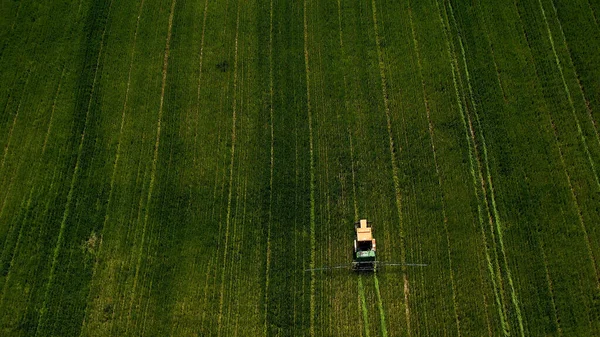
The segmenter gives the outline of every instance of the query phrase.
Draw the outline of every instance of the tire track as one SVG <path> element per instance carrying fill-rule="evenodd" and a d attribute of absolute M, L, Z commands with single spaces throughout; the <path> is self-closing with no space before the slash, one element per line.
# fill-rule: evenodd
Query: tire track
<path fill-rule="evenodd" d="M 233 177 L 236 141 L 237 100 L 238 84 L 238 49 L 239 27 L 240 10 L 241 6 L 238 1 L 236 23 L 236 30 L 234 48 L 234 73 L 232 113 L 232 126 L 231 143 L 230 166 L 228 189 L 228 198 L 226 219 L 225 237 L 223 259 L 223 265 L 221 273 L 221 281 L 219 305 L 219 309 L 217 322 L 218 326 L 218 331 L 217 335 L 221 337 L 222 322 L 224 299 L 225 271 L 227 264 L 229 233 L 231 222 L 231 205 L 233 193 Z"/>
<path fill-rule="evenodd" d="M 555 46 L 553 37 L 542 2 L 539 0 L 538 1 L 548 35 L 549 39 L 552 49 L 556 65 L 559 71 L 562 81 L 567 98 L 577 127 L 578 133 L 585 151 L 597 185 L 600 190 L 600 180 L 593 160 L 580 124 L 579 118 L 577 117 L 573 99 L 565 78 L 561 63 L 557 54 Z M 600 138 L 596 129 L 595 128 L 597 138 L 600 145 Z M 562 32 L 562 26 L 561 29 Z M 592 121 L 593 124 L 593 118 Z"/>
<path fill-rule="evenodd" d="M 126 334 L 131 320 L 131 313 L 133 309 L 133 302 L 137 288 L 138 281 L 143 255 L 143 249 L 145 244 L 151 203 L 156 177 L 157 165 L 161 132 L 161 126 L 164 107 L 164 97 L 166 85 L 170 47 L 170 43 L 172 32 L 172 27 L 176 0 L 172 0 L 169 17 L 168 29 L 163 60 L 162 75 L 161 94 L 159 107 L 155 142 L 154 146 L 153 159 L 151 165 L 150 181 L 149 183 L 146 207 L 143 223 L 142 233 L 139 252 L 135 269 L 135 274 L 130 298 L 130 302 L 127 319 L 127 325 Z"/>
<path fill-rule="evenodd" d="M 414 48 L 417 59 L 418 71 L 421 82 L 423 96 L 424 106 L 428 123 L 428 128 L 431 146 L 436 173 L 441 194 L 442 210 L 444 229 L 447 247 L 450 279 L 452 293 L 454 317 L 455 319 L 458 336 L 461 336 L 460 322 L 458 312 L 458 305 L 456 295 L 456 287 L 452 261 L 450 239 L 448 227 L 448 219 L 446 213 L 446 209 L 445 198 L 442 186 L 443 186 L 442 178 L 440 173 L 434 138 L 434 130 L 430 114 L 430 109 L 427 95 L 419 46 L 414 26 L 413 20 L 412 9 L 409 0 L 409 10 L 408 10 Z"/>
<path fill-rule="evenodd" d="M 47 312 L 47 304 L 49 297 L 51 288 L 53 284 L 57 265 L 59 252 L 64 240 L 67 219 L 69 215 L 75 186 L 78 180 L 83 146 L 89 121 L 89 117 L 98 75 L 98 70 L 104 45 L 108 23 L 108 19 L 104 26 L 99 50 L 94 69 L 94 74 L 91 89 L 87 106 L 83 131 L 81 135 L 77 153 L 77 157 L 76 162 L 72 176 L 68 193 L 66 203 L 61 222 L 56 244 L 53 251 L 52 262 L 40 311 L 39 312 L 38 323 L 36 329 L 35 336 L 39 336 L 40 328 L 44 326 Z M 107 17 L 110 17 L 113 1 L 110 0 Z"/>
<path fill-rule="evenodd" d="M 370 331 L 368 319 L 368 315 L 365 297 L 364 290 L 364 288 L 361 275 L 359 275 L 358 280 L 358 289 L 360 301 L 361 305 L 360 306 L 362 310 L 362 314 L 364 325 L 365 331 L 365 335 L 366 337 L 370 337 Z"/>
<path fill-rule="evenodd" d="M 458 62 L 450 41 L 449 23 L 445 9 L 443 15 L 438 1 L 436 0 L 436 5 L 438 12 L 438 16 L 443 29 L 446 42 L 447 51 L 450 62 L 452 72 L 454 88 L 462 123 L 465 130 L 465 139 L 468 145 L 468 149 L 471 175 L 473 181 L 474 191 L 477 201 L 478 216 L 487 266 L 493 288 L 499 317 L 504 336 L 510 335 L 510 330 L 507 323 L 505 302 L 503 292 L 498 283 L 502 284 L 500 277 L 495 244 L 493 250 L 495 256 L 493 264 L 489 251 L 489 246 L 486 236 L 483 223 L 483 213 L 476 175 L 475 170 L 475 165 L 474 150 L 476 153 L 476 144 L 471 143 L 466 122 L 464 109 L 457 80 Z M 479 178 L 484 194 L 485 190 L 479 162 L 479 159 L 477 163 L 479 175 Z M 490 216 L 486 198 L 486 208 L 488 208 L 488 219 Z M 496 273 L 494 265 L 498 271 Z"/>
<path fill-rule="evenodd" d="M 310 90 L 310 73 L 308 47 L 308 32 L 307 9 L 307 0 L 304 0 L 303 5 L 304 44 L 304 53 L 306 80 L 306 97 L 309 133 L 310 170 L 310 248 L 311 250 L 309 268 L 314 270 L 316 257 L 316 242 L 315 233 L 316 229 L 315 218 L 315 169 L 314 146 L 312 119 L 311 99 Z M 316 309 L 315 298 L 315 271 L 311 269 L 310 294 L 310 337 L 315 335 L 315 314 Z"/>
<path fill-rule="evenodd" d="M 404 264 L 406 260 L 405 237 L 403 222 L 402 205 L 400 183 L 398 175 L 398 171 L 395 146 L 394 144 L 388 94 L 385 67 L 380 44 L 380 40 L 378 28 L 376 0 L 372 0 L 372 15 L 374 27 L 375 42 L 378 58 L 378 63 L 381 82 L 381 86 L 388 131 L 390 157 L 391 161 L 393 182 L 394 186 L 395 194 L 396 209 L 399 220 L 400 244 L 401 264 Z M 410 288 L 405 266 L 402 267 L 403 272 L 405 316 L 407 327 L 407 332 L 410 337 L 412 335 L 409 296 Z"/>

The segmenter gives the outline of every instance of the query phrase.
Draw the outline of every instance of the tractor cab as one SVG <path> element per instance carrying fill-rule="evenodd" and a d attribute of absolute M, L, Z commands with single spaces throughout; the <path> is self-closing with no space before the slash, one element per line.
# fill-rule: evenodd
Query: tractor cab
<path fill-rule="evenodd" d="M 374 271 L 376 258 L 376 242 L 372 235 L 372 229 L 370 223 L 368 223 L 366 219 L 363 219 L 356 223 L 355 224 L 355 232 L 353 264 L 352 265 L 354 270 L 363 271 Z"/>

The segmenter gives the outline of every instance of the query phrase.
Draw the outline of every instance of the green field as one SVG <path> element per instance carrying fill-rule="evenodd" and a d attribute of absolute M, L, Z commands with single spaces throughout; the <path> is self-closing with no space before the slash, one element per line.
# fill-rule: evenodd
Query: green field
<path fill-rule="evenodd" d="M 60 1 L 0 0 L 0 336 L 600 336 L 600 2 L 596 0 L 294 0 L 138 0 L 132 1 L 98 0 Z M 375 274 L 358 274 L 344 270 L 307 272 L 303 270 L 352 262 L 353 223 L 363 217 L 372 221 L 380 260 L 429 266 L 388 268 Z"/>

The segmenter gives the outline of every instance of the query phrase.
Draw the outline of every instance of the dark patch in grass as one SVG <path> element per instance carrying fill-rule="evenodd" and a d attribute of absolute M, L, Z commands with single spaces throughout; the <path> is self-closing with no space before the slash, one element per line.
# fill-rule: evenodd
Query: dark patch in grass
<path fill-rule="evenodd" d="M 229 64 L 227 60 L 223 60 L 223 61 L 217 64 L 216 67 L 219 71 L 223 72 L 227 72 L 229 68 Z"/>

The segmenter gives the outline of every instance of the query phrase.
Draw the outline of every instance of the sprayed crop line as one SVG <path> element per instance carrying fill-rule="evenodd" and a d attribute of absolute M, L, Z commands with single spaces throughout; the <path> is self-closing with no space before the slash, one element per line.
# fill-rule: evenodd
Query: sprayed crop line
<path fill-rule="evenodd" d="M 422 88 L 423 96 L 423 100 L 427 118 L 430 141 L 436 172 L 438 179 L 438 183 L 442 197 L 441 196 L 444 229 L 446 240 L 448 256 L 449 270 L 452 292 L 454 315 L 458 336 L 461 336 L 460 323 L 458 312 L 458 305 L 456 297 L 456 288 L 451 253 L 448 226 L 448 220 L 446 212 L 445 198 L 444 196 L 442 180 L 437 159 L 437 155 L 435 146 L 433 125 L 430 114 L 430 109 L 427 95 L 419 46 L 414 26 L 412 11 L 409 1 L 409 10 L 408 10 L 413 41 L 414 49 L 417 59 L 418 70 Z"/>
<path fill-rule="evenodd" d="M 596 122 L 593 117 L 591 108 L 589 102 L 586 98 L 583 86 L 580 81 L 579 76 L 573 62 L 570 49 L 567 42 L 562 25 L 559 18 L 558 13 L 553 0 L 551 2 L 554 13 L 560 29 L 562 39 L 568 55 L 570 64 L 573 65 L 573 71 L 582 95 L 582 98 L 586 108 L 590 122 L 593 128 L 597 143 L 600 145 L 600 136 L 598 131 Z M 546 23 L 548 25 L 547 20 Z"/>
<path fill-rule="evenodd" d="M 473 111 L 475 115 L 477 125 L 480 131 L 485 166 L 487 178 L 487 182 L 489 186 L 494 219 L 489 212 L 489 207 L 486 189 L 482 174 L 482 169 L 477 149 L 475 132 L 471 118 L 469 114 L 467 114 L 470 133 L 475 149 L 484 198 L 488 212 L 488 216 L 491 227 L 494 222 L 496 224 L 495 228 L 498 235 L 498 241 L 500 244 L 500 250 L 506 270 L 509 284 L 511 291 L 511 299 L 515 309 L 521 335 L 525 335 L 520 308 L 507 258 L 505 251 L 500 218 L 496 205 L 494 192 L 487 155 L 487 148 L 479 118 L 470 79 L 462 38 L 459 33 L 458 39 L 466 75 L 470 101 L 473 107 Z M 457 25 L 454 16 L 451 4 L 449 4 L 450 11 L 455 25 Z M 492 229 L 492 239 L 495 241 Z M 500 277 L 500 270 L 498 274 Z"/>
<path fill-rule="evenodd" d="M 243 205 L 240 234 L 239 238 L 237 240 L 237 246 L 235 250 L 237 255 L 241 256 L 242 247 L 244 240 L 244 228 L 246 228 L 247 203 L 248 179 L 248 174 L 246 174 L 244 178 L 243 199 Z M 234 297 L 234 304 L 231 306 L 234 307 L 234 312 L 239 312 L 240 308 L 240 298 L 244 298 L 241 294 L 242 285 L 241 287 L 239 283 L 244 283 L 247 281 L 242 277 L 243 263 L 237 260 L 237 272 L 235 276 L 234 276 L 236 280 L 234 289 L 232 289 L 232 293 L 235 290 L 236 294 Z M 237 336 L 238 332 L 240 315 L 235 315 L 234 336 Z"/>
<path fill-rule="evenodd" d="M 208 7 L 208 0 L 205 0 L 204 7 L 204 12 L 203 16 L 202 29 L 201 42 L 199 56 L 199 70 L 197 90 L 197 106 L 199 107 L 200 96 L 201 90 L 201 84 L 203 65 L 204 48 L 205 40 L 206 23 L 207 19 Z"/>
<path fill-rule="evenodd" d="M 309 132 L 310 173 L 310 244 L 311 250 L 309 268 L 314 270 L 316 255 L 316 242 L 315 233 L 316 229 L 315 218 L 315 170 L 314 147 L 313 137 L 312 114 L 310 88 L 310 73 L 308 47 L 308 32 L 307 9 L 307 0 L 304 0 L 303 4 L 304 48 L 305 71 L 306 77 L 306 97 Z M 315 336 L 315 286 L 315 271 L 311 269 L 310 296 L 310 336 Z"/>
<path fill-rule="evenodd" d="M 585 225 L 581 210 L 577 198 L 576 193 L 571 181 L 571 178 L 567 170 L 567 167 L 562 150 L 558 137 L 558 131 L 553 119 L 549 113 L 549 117 L 558 151 L 562 166 L 566 177 L 573 201 L 585 240 L 586 246 L 594 274 L 596 278 L 597 287 L 600 288 L 600 275 L 597 268 L 597 263 L 595 258 L 593 252 L 587 229 Z"/>
<path fill-rule="evenodd" d="M 269 50 L 269 107 L 270 129 L 270 167 L 269 190 L 269 203 L 267 236 L 266 253 L 265 280 L 264 307 L 264 318 L 263 335 L 267 337 L 268 329 L 268 296 L 270 281 L 271 245 L 272 208 L 273 204 L 273 187 L 274 165 L 274 94 L 273 55 L 273 0 L 270 0 Z"/>
<path fill-rule="evenodd" d="M 39 312 L 38 323 L 36 329 L 35 336 L 38 336 L 44 324 L 44 320 L 47 312 L 47 304 L 49 297 L 51 288 L 53 284 L 57 265 L 59 252 L 64 240 L 64 235 L 67 219 L 69 215 L 74 192 L 74 188 L 78 178 L 79 174 L 81 158 L 83 150 L 83 146 L 85 139 L 86 131 L 89 121 L 89 117 L 98 75 L 98 70 L 104 46 L 106 32 L 108 25 L 108 19 L 104 26 L 94 72 L 91 90 L 87 106 L 83 132 L 82 132 L 78 148 L 76 162 L 72 176 L 69 190 L 63 215 L 60 226 L 57 242 L 54 248 L 52 262 L 41 308 Z M 110 16 L 113 1 L 111 0 L 109 6 L 107 17 Z"/>
<path fill-rule="evenodd" d="M 28 69 L 27 76 L 22 92 L 20 96 L 15 115 L 14 116 L 8 134 L 8 139 L 6 144 L 4 148 L 2 160 L 0 164 L 0 173 L 2 173 L 5 165 L 5 163 L 12 139 L 13 131 L 16 125 L 23 101 L 23 98 L 25 95 L 31 74 L 33 71 L 32 69 Z"/>
<path fill-rule="evenodd" d="M 135 270 L 135 274 L 130 299 L 127 322 L 131 321 L 131 314 L 133 307 L 133 302 L 136 292 L 143 255 L 143 249 L 146 239 L 146 234 L 148 223 L 152 197 L 155 183 L 159 149 L 161 132 L 162 117 L 164 109 L 164 97 L 166 85 L 170 48 L 170 44 L 176 0 L 172 0 L 169 17 L 168 25 L 168 29 L 163 60 L 162 75 L 161 92 L 157 123 L 156 136 L 149 184 L 146 208 L 143 225 L 140 247 Z M 127 328 L 130 327 L 128 323 Z"/>
<path fill-rule="evenodd" d="M 483 295 L 483 299 L 485 310 L 486 321 L 488 330 L 488 336 L 492 337 L 493 335 L 492 329 L 489 312 L 489 307 L 487 297 L 484 290 Z M 485 269 L 486 268 L 482 267 L 481 251 L 479 250 L 477 251 L 478 255 L 477 256 L 478 260 L 479 280 L 482 285 L 484 284 L 484 275 L 483 277 L 484 272 L 483 269 Z M 492 263 L 490 262 L 488 261 L 488 263 Z"/>
<path fill-rule="evenodd" d="M 61 74 L 56 92 L 54 96 L 53 103 L 51 109 L 51 113 L 47 130 L 42 148 L 42 155 L 45 154 L 47 144 L 51 130 L 53 125 L 54 117 L 55 110 L 58 97 L 61 87 L 66 68 L 64 64 L 63 65 L 63 66 Z"/>
<path fill-rule="evenodd" d="M 231 256 L 235 257 L 238 251 L 239 238 L 238 237 L 240 226 L 239 216 L 240 210 L 243 206 L 241 200 L 245 197 L 247 181 L 247 174 L 244 182 L 242 179 L 243 163 L 247 163 L 247 158 L 245 149 L 240 148 L 238 152 L 239 159 L 237 163 L 237 175 L 235 179 L 236 192 L 235 201 L 235 208 L 232 212 L 231 232 L 231 243 L 230 247 L 225 246 L 226 252 L 230 251 Z M 230 295 L 234 290 L 234 283 L 238 282 L 238 277 L 234 274 L 237 261 L 233 257 L 230 262 L 226 267 L 228 269 L 226 274 L 229 275 L 227 282 L 222 282 L 223 294 L 228 294 L 223 306 L 226 310 L 224 322 L 225 329 L 232 327 L 230 322 L 231 316 L 232 302 L 235 297 Z M 243 117 L 239 124 L 240 134 L 244 130 Z M 240 85 L 243 88 L 243 61 L 242 65 Z M 239 114 L 243 116 L 244 112 L 242 108 L 242 103 L 240 104 Z M 243 133 L 237 136 L 242 140 Z M 226 329 L 224 335 L 230 335 Z M 240 97 L 240 102 L 243 102 L 243 97 Z M 242 92 L 240 96 L 243 96 L 243 91 Z"/>
<path fill-rule="evenodd" d="M 141 0 L 139 8 L 134 36 L 127 81 L 125 97 L 122 110 L 117 146 L 111 177 L 105 216 L 102 226 L 101 235 L 98 251 L 98 255 L 102 254 L 104 230 L 106 228 L 109 218 L 110 208 L 112 204 L 114 188 L 114 184 L 118 165 L 121 151 L 122 138 L 127 106 L 129 95 L 132 69 L 136 46 L 137 37 L 139 29 L 140 18 L 142 10 L 144 4 L 144 0 Z M 87 323 L 89 304 L 92 294 L 90 286 L 90 291 L 88 291 L 88 300 L 87 300 L 82 324 L 82 328 L 80 331 L 80 336 L 83 335 Z M 98 268 L 100 259 L 96 258 L 91 277 L 92 283 L 95 278 Z M 57 96 L 60 89 L 60 81 L 57 91 Z M 46 145 L 47 137 L 44 143 L 44 150 Z M 53 103 L 52 116 L 54 113 L 54 105 Z M 64 66 L 63 68 L 63 75 L 64 73 Z"/>
<path fill-rule="evenodd" d="M 381 332 L 382 336 L 386 337 L 389 335 L 388 334 L 385 321 L 385 314 L 382 302 L 378 279 L 376 273 L 374 276 L 374 281 L 377 300 L 377 304 L 380 315 Z"/>
<path fill-rule="evenodd" d="M 11 271 L 15 261 L 15 257 L 18 253 L 20 243 L 22 239 L 23 233 L 24 228 L 27 226 L 26 222 L 28 214 L 30 210 L 33 192 L 36 186 L 32 186 L 30 189 L 29 196 L 26 203 L 25 210 L 25 214 L 22 221 L 17 238 L 12 254 L 11 259 L 8 265 L 8 270 L 7 274 L 4 279 L 4 283 L 2 288 L 2 292 L 0 296 L 0 309 L 2 309 L 4 304 L 5 297 L 8 286 L 10 282 L 10 278 L 12 274 Z M 6 242 L 5 247 L 6 249 Z"/>
<path fill-rule="evenodd" d="M 562 336 L 563 334 L 558 317 L 557 307 L 556 306 L 552 280 L 550 276 L 547 258 L 542 240 L 541 241 L 539 233 L 536 229 L 535 232 L 536 238 L 540 246 L 541 255 L 542 255 L 545 272 L 546 281 L 548 285 L 548 289 L 550 293 L 550 297 L 552 305 L 552 310 L 554 322 L 556 325 L 557 331 L 559 336 Z"/>
<path fill-rule="evenodd" d="M 486 143 L 478 113 L 470 78 L 470 74 L 468 69 L 468 65 L 466 61 L 466 55 L 462 39 L 459 33 L 458 39 L 461 50 L 462 59 L 466 75 L 469 93 L 469 97 L 473 107 L 473 110 L 482 141 L 482 146 L 485 166 L 487 178 L 487 182 L 489 186 L 492 208 L 495 220 L 497 234 L 504 265 L 505 265 L 509 284 L 511 291 L 511 299 L 515 309 L 521 335 L 524 336 L 525 334 L 520 307 L 507 257 L 504 245 L 502 225 L 496 203 L 489 164 Z M 471 129 L 471 136 L 475 145 L 475 136 L 470 117 L 469 115 L 469 125 Z M 455 26 L 458 27 L 454 15 L 452 5 L 449 3 L 450 12 Z"/>
<path fill-rule="evenodd" d="M 239 27 L 240 10 L 241 6 L 238 1 L 236 24 L 236 31 L 234 47 L 234 80 L 233 87 L 232 122 L 231 146 L 229 179 L 228 190 L 228 199 L 226 219 L 225 238 L 223 258 L 223 265 L 221 273 L 221 281 L 219 305 L 218 320 L 217 319 L 218 329 L 218 336 L 221 336 L 224 297 L 224 287 L 225 271 L 227 263 L 229 232 L 231 221 L 231 206 L 233 191 L 233 177 L 235 153 L 236 139 L 237 100 L 238 72 L 238 49 Z"/>
<path fill-rule="evenodd" d="M 126 242 L 129 242 L 132 230 L 132 222 L 137 226 L 140 222 L 142 211 L 144 204 L 144 187 L 146 184 L 148 171 L 146 166 L 142 176 L 142 165 L 143 145 L 140 148 L 140 158 L 138 161 L 138 165 L 136 174 L 136 178 L 134 186 L 137 187 L 140 183 L 141 178 L 142 185 L 139 194 L 137 209 L 135 213 L 136 208 L 132 206 L 129 210 L 129 213 L 127 217 L 127 223 L 129 223 L 125 237 Z M 125 309 L 126 296 L 123 289 L 127 286 L 126 281 L 117 282 L 116 292 L 120 299 L 112 313 L 111 317 L 109 330 L 111 335 L 118 335 L 114 331 L 118 311 Z M 124 269 L 130 266 L 134 257 L 131 253 L 124 261 L 120 261 L 119 266 L 119 271 L 116 275 L 121 275 Z M 131 249 L 132 252 L 136 250 L 136 240 L 135 240 L 137 229 L 133 235 L 132 241 L 133 245 Z M 143 134 L 141 144 L 143 144 L 145 140 L 145 136 Z M 126 318 L 121 316 L 121 320 Z"/>
<path fill-rule="evenodd" d="M 484 14 L 481 8 L 481 4 L 477 3 L 476 5 L 479 9 L 479 15 L 481 18 L 484 34 L 488 43 L 488 48 L 490 49 L 493 63 L 496 74 L 497 79 L 503 98 L 505 104 L 509 102 L 501 79 L 500 73 L 496 59 L 495 52 L 493 45 L 491 41 L 487 25 Z"/>
<path fill-rule="evenodd" d="M 404 244 L 405 235 L 403 225 L 402 205 L 400 187 L 400 183 L 398 175 L 398 170 L 394 145 L 391 118 L 387 88 L 385 66 L 380 44 L 380 39 L 378 31 L 377 9 L 375 0 L 372 0 L 372 14 L 374 29 L 375 41 L 378 58 L 378 64 L 380 73 L 381 85 L 385 113 L 386 117 L 389 142 L 389 147 L 392 170 L 393 181 L 395 193 L 396 209 L 398 216 L 400 236 L 400 245 L 401 263 L 405 263 L 405 242 Z M 409 294 L 409 290 L 408 278 L 406 272 L 406 267 L 403 267 L 404 297 L 405 315 L 408 335 L 412 336 L 410 313 Z"/>
<path fill-rule="evenodd" d="M 205 38 L 206 24 L 208 9 L 208 0 L 205 0 L 203 12 L 202 31 L 199 55 L 199 61 L 198 82 L 197 86 L 196 109 L 196 113 L 200 114 L 200 105 L 201 83 L 202 77 L 204 52 Z M 195 171 L 197 168 L 197 150 L 198 128 L 198 123 L 197 121 L 194 133 L 193 158 L 193 167 Z M 187 211 L 190 212 L 192 205 L 192 200 L 191 196 L 193 192 L 193 184 L 189 183 L 189 193 L 190 193 Z M 206 273 L 205 288 L 208 284 L 208 277 L 212 262 L 212 257 L 207 266 Z M 198 296 L 200 286 L 193 291 L 193 297 Z M 192 265 L 192 270 L 196 270 L 197 266 L 196 259 L 194 259 Z M 184 311 L 185 301 L 182 305 L 182 312 Z"/>
<path fill-rule="evenodd" d="M 600 189 L 600 180 L 597 173 L 595 165 L 588 147 L 585 136 L 582 130 L 579 119 L 576 114 L 574 103 L 569 89 L 567 84 L 565 78 L 561 63 L 557 54 L 552 33 L 549 25 L 543 5 L 541 1 L 542 0 L 538 0 L 546 28 L 556 64 L 560 74 L 564 88 L 577 128 L 581 141 L 585 151 L 597 185 Z M 599 137 L 596 129 L 596 136 Z M 600 143 L 600 138 L 598 138 L 598 139 Z"/>
<path fill-rule="evenodd" d="M 457 80 L 457 74 L 458 62 L 450 43 L 449 34 L 449 23 L 445 9 L 444 12 L 445 21 L 442 15 L 442 11 L 437 0 L 436 5 L 440 22 L 442 26 L 446 42 L 447 51 L 450 61 L 455 91 L 455 95 L 461 118 L 462 123 L 465 130 L 465 139 L 468 145 L 468 149 L 470 165 L 470 170 L 473 182 L 475 195 L 477 200 L 478 218 L 480 226 L 488 270 L 492 283 L 499 316 L 504 335 L 509 335 L 509 327 L 506 321 L 506 310 L 501 289 L 500 290 L 497 282 L 501 283 L 499 271 L 495 273 L 492 261 L 489 252 L 489 247 L 485 233 L 483 223 L 483 214 L 475 170 L 474 148 L 476 144 L 472 144 L 470 139 L 463 109 L 463 104 L 459 91 L 459 86 Z M 479 168 L 479 177 L 483 187 L 483 180 L 481 176 L 481 171 Z M 497 266 L 497 256 L 494 260 L 496 261 L 495 265 Z"/>

